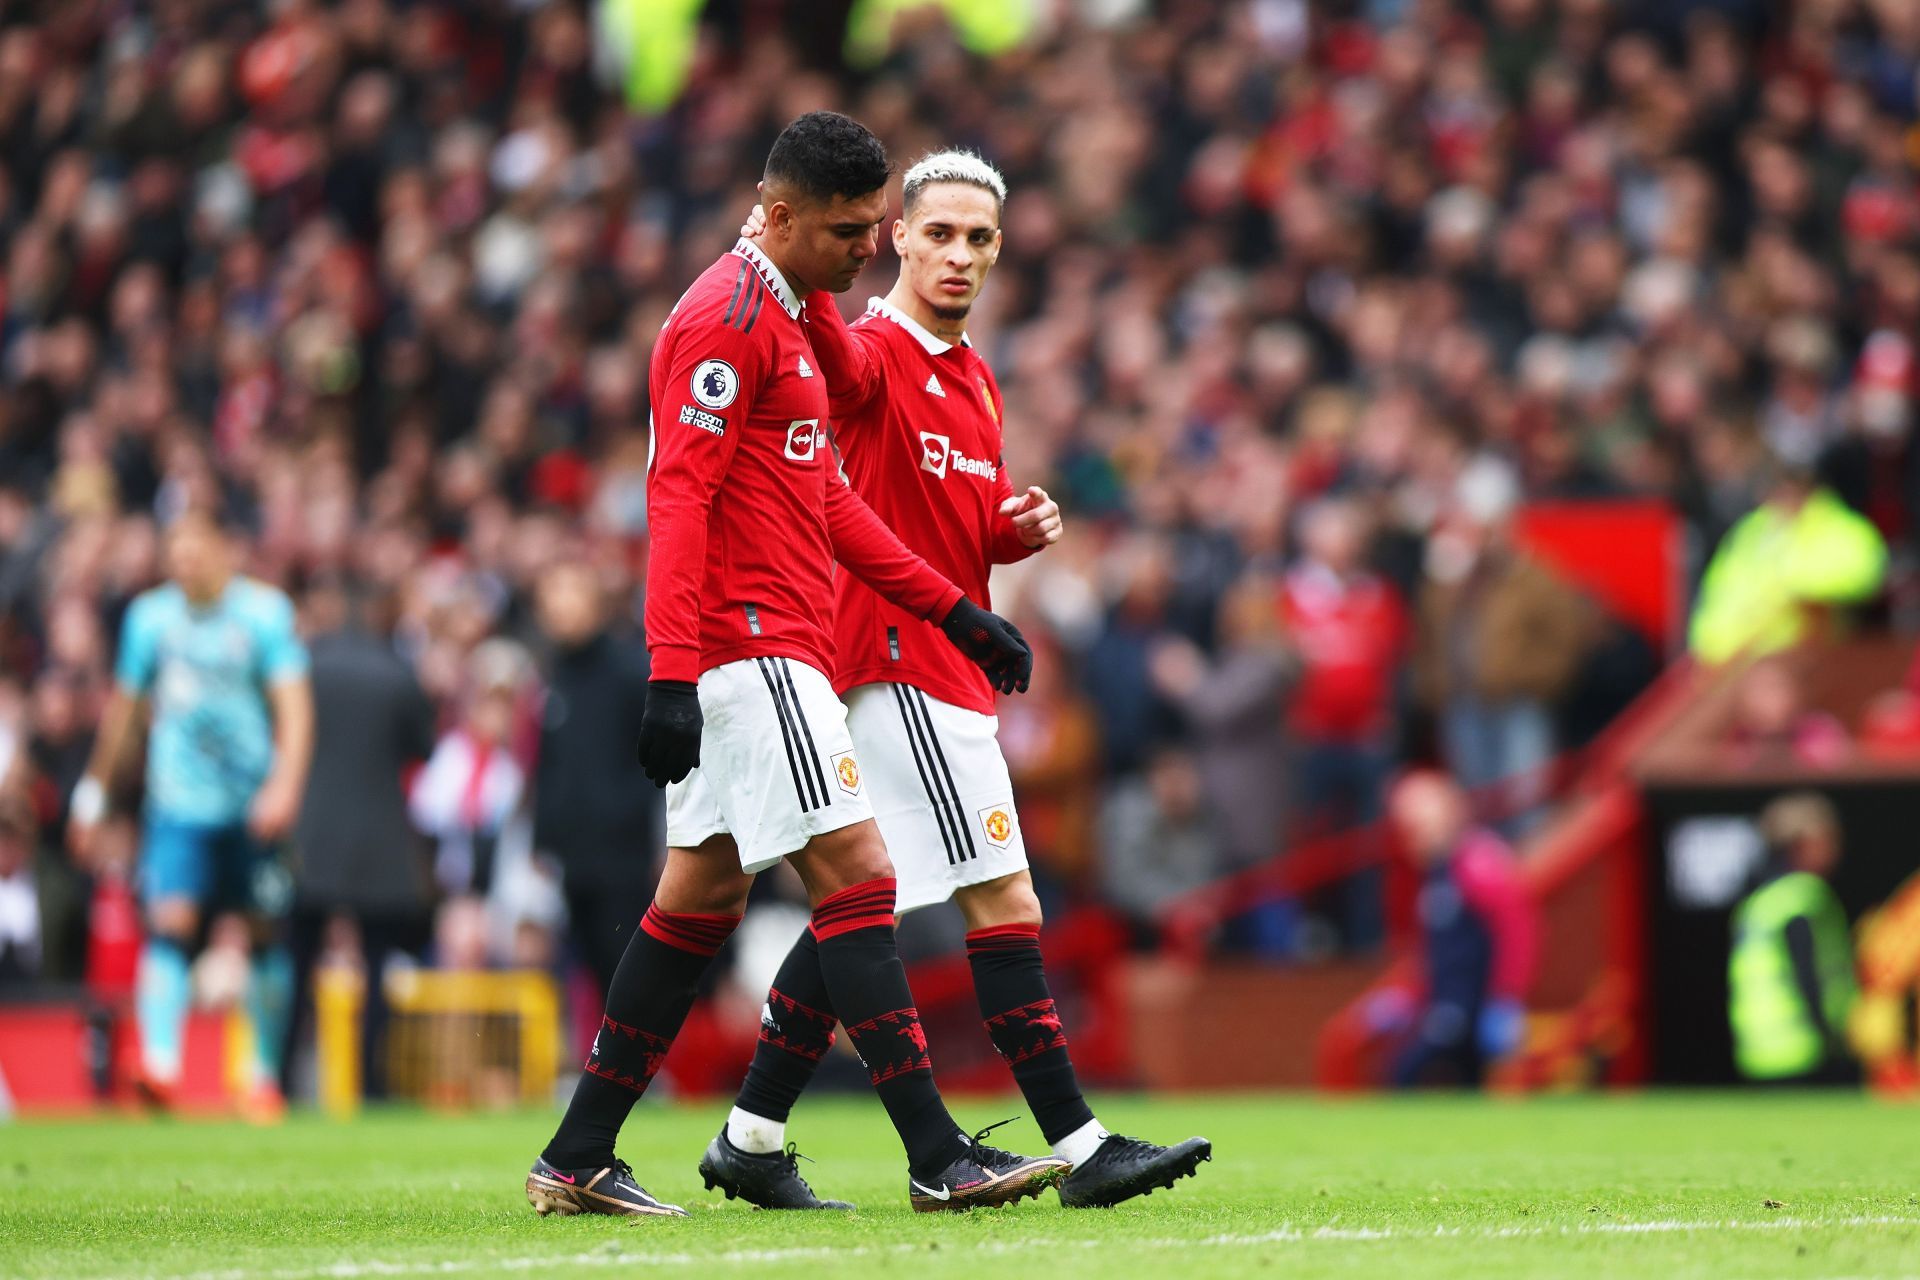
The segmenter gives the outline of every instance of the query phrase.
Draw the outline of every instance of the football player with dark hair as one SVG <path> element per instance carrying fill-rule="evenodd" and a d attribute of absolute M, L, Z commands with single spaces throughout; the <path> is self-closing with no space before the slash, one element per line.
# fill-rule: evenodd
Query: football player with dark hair
<path fill-rule="evenodd" d="M 827 437 L 828 397 L 801 320 L 807 295 L 846 290 L 874 254 L 890 168 L 879 140 L 847 117 L 819 111 L 794 120 L 775 143 L 765 168 L 766 235 L 739 243 L 692 284 L 665 324 L 650 362 L 653 447 L 648 486 L 649 556 L 645 627 L 652 668 L 638 751 L 646 776 L 666 787 L 668 857 L 656 894 L 609 983 L 604 1020 L 564 1120 L 526 1179 L 527 1197 L 539 1212 L 685 1216 L 643 1190 L 613 1149 L 620 1126 L 664 1059 L 693 1001 L 698 981 L 741 917 L 753 875 L 788 859 L 808 890 L 822 979 L 908 1152 L 911 1203 L 926 1212 L 1005 1203 L 1038 1192 L 1063 1172 L 1064 1161 L 1006 1154 L 962 1133 L 942 1102 L 894 937 L 895 873 L 875 822 L 830 671 L 835 562 L 915 618 L 928 620 L 1002 691 L 1026 688 L 1032 656 L 1019 634 L 906 549 L 844 482 Z"/>

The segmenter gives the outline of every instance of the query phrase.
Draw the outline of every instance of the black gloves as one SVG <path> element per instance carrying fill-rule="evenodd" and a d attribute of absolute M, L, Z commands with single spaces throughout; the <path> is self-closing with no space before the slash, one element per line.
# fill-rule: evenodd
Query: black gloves
<path fill-rule="evenodd" d="M 643 773 L 659 787 L 682 781 L 699 762 L 701 737 L 704 723 L 696 683 L 658 679 L 648 684 L 637 751 Z M 951 643 L 985 671 L 991 685 L 1002 693 L 1025 692 L 1029 686 L 1033 660 L 1031 650 L 1018 629 L 1006 620 L 962 597 L 938 625 Z"/>
<path fill-rule="evenodd" d="M 986 672 L 989 682 L 1001 693 L 1025 692 L 1029 685 L 1033 662 L 1031 650 L 1021 634 L 1010 622 L 978 606 L 963 596 L 938 625 L 952 644 Z"/>
<path fill-rule="evenodd" d="M 638 758 L 647 777 L 658 786 L 681 781 L 698 764 L 703 721 L 696 685 L 689 682 L 660 680 L 648 684 L 638 745 Z"/>

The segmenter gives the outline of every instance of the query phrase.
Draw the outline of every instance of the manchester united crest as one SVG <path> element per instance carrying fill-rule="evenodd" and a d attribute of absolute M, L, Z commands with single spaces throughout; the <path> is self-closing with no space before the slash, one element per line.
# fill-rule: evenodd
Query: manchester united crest
<path fill-rule="evenodd" d="M 1006 848 L 1013 834 L 1013 822 L 1011 808 L 1005 805 L 995 805 L 979 811 L 979 815 L 985 835 L 989 843 L 998 848 Z"/>
<path fill-rule="evenodd" d="M 860 789 L 860 771 L 853 752 L 844 752 L 832 757 L 832 763 L 837 780 L 842 790 L 850 795 L 858 794 Z"/>
<path fill-rule="evenodd" d="M 999 421 L 999 412 L 985 377 L 979 377 L 978 383 L 983 402 L 987 410 L 997 424 Z"/>

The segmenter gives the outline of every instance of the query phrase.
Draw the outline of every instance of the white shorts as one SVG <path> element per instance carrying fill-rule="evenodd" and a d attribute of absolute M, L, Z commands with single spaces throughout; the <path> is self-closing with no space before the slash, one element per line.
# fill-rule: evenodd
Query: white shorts
<path fill-rule="evenodd" d="M 847 727 L 846 711 L 823 674 L 803 661 L 760 656 L 712 667 L 699 677 L 698 692 L 704 723 L 700 752 L 701 764 L 682 781 L 666 788 L 667 844 L 689 849 L 720 833 L 733 835 L 743 871 L 757 874 L 804 847 L 809 839 L 874 817 Z"/>
<path fill-rule="evenodd" d="M 897 909 L 901 913 L 948 900 L 957 888 L 987 882 L 1026 869 L 1028 864 L 1006 763 L 996 741 L 997 719 L 930 698 L 917 688 L 889 682 L 858 686 L 847 694 L 847 724 L 864 766 L 871 804 L 897 876 Z"/>

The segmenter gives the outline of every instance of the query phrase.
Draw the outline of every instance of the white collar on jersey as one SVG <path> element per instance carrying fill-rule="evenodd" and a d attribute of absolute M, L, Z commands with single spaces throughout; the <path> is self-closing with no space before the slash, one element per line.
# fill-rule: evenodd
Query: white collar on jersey
<path fill-rule="evenodd" d="M 906 329 L 930 355 L 944 354 L 954 346 L 935 335 L 903 311 L 895 307 L 882 298 L 874 298 L 869 303 L 868 310 L 870 314 L 879 314 Z M 970 339 L 963 332 L 959 345 L 971 347 Z"/>
<path fill-rule="evenodd" d="M 782 274 L 758 246 L 745 238 L 740 238 L 732 251 L 746 259 L 750 263 L 766 285 L 780 301 L 791 318 L 798 319 L 801 311 L 801 301 Z"/>

